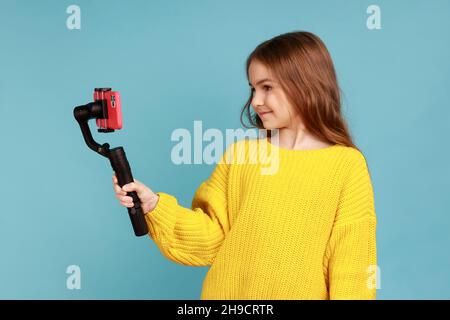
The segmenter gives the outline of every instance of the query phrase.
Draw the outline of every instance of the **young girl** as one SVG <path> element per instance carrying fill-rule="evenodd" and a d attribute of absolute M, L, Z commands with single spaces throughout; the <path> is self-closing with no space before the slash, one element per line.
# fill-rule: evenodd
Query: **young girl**
<path fill-rule="evenodd" d="M 277 132 L 264 139 L 241 140 L 230 145 L 208 179 L 199 186 L 193 199 L 191 209 L 180 206 L 172 195 L 161 192 L 156 193 L 137 180 L 120 188 L 114 175 L 113 180 L 116 196 L 124 207 L 133 207 L 132 199 L 125 192 L 136 191 L 141 201 L 151 237 L 166 257 L 180 264 L 194 266 L 211 265 L 203 284 L 201 299 L 376 299 L 376 220 L 373 191 L 368 168 L 364 156 L 353 143 L 341 111 L 340 93 L 332 60 L 323 42 L 316 36 L 307 32 L 292 32 L 280 35 L 262 43 L 248 56 L 246 68 L 251 94 L 241 113 L 257 128 Z M 264 145 L 278 154 L 279 168 L 272 174 L 262 174 L 257 164 L 235 163 L 239 152 L 253 153 L 255 144 Z M 250 106 L 255 110 L 252 116 Z"/>

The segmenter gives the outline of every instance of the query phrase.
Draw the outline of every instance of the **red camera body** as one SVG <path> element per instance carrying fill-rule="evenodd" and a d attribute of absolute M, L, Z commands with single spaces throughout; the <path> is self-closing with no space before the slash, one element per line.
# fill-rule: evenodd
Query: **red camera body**
<path fill-rule="evenodd" d="M 112 130 L 118 130 L 122 128 L 122 117 L 120 95 L 118 91 L 113 91 L 109 88 L 96 88 L 94 91 L 94 102 L 101 101 L 103 106 L 104 118 L 100 118 L 96 119 L 96 123 L 100 130 L 105 130 L 106 132 Z"/>

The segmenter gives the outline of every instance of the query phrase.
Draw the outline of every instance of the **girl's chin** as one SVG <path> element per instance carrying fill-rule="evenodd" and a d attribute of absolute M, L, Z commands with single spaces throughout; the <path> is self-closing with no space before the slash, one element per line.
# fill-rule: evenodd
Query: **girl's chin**
<path fill-rule="evenodd" d="M 276 126 L 272 125 L 274 124 L 263 123 L 263 125 L 266 130 L 270 130 L 277 129 Z"/>
<path fill-rule="evenodd" d="M 274 123 L 276 124 L 272 123 L 265 122 L 263 123 L 264 129 L 269 130 L 279 130 L 284 127 L 283 126 L 279 126 L 281 125 Z"/>

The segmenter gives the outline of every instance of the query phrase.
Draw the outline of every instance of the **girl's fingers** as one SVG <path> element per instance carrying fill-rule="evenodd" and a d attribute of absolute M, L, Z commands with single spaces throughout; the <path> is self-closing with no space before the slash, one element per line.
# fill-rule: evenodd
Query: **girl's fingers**
<path fill-rule="evenodd" d="M 118 185 L 117 180 L 117 179 L 114 175 L 113 178 L 113 188 L 115 193 L 118 194 L 122 195 L 126 195 L 126 192 L 122 190 L 122 188 Z"/>
<path fill-rule="evenodd" d="M 120 201 L 127 202 L 131 202 L 133 201 L 132 197 L 123 195 L 121 194 L 117 194 L 115 195 L 118 200 Z"/>
<path fill-rule="evenodd" d="M 122 196 L 121 199 L 121 201 L 126 202 L 131 202 L 133 201 L 132 197 L 128 196 Z"/>
<path fill-rule="evenodd" d="M 127 193 L 121 189 L 117 184 L 115 187 L 114 185 L 114 190 L 117 196 L 118 195 L 125 196 Z"/>
<path fill-rule="evenodd" d="M 113 186 L 114 188 L 115 193 L 120 194 L 127 194 L 116 184 Z"/>
<path fill-rule="evenodd" d="M 125 202 L 120 202 L 121 205 L 126 207 L 129 208 L 133 207 L 134 205 L 133 203 Z"/>
<path fill-rule="evenodd" d="M 134 179 L 134 182 L 129 183 L 121 188 L 118 184 L 117 176 L 114 173 L 112 177 L 114 190 L 116 194 L 116 198 L 119 200 L 121 205 L 130 208 L 134 206 L 133 197 L 127 196 L 127 192 L 136 191 L 139 197 L 145 197 L 147 189 L 140 181 Z"/>
<path fill-rule="evenodd" d="M 125 207 L 130 208 L 134 206 L 133 200 L 132 197 L 128 196 L 126 196 L 127 192 L 122 189 L 118 184 L 118 182 L 117 178 L 115 174 L 114 173 L 112 177 L 114 192 L 115 190 L 116 195 L 115 195 L 118 200 L 119 200 L 121 205 Z"/>
<path fill-rule="evenodd" d="M 115 175 L 113 175 L 112 180 L 113 180 L 113 184 L 115 191 L 118 190 L 122 190 L 122 188 L 118 185 L 118 181 Z"/>

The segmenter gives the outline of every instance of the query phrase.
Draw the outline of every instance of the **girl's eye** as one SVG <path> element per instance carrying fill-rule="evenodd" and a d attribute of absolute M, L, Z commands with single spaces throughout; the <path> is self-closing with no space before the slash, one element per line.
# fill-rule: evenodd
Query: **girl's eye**
<path fill-rule="evenodd" d="M 263 87 L 264 91 L 269 91 L 273 88 L 272 87 L 268 85 L 264 85 Z M 250 86 L 251 93 L 254 94 L 255 92 L 255 88 L 251 87 Z"/>

